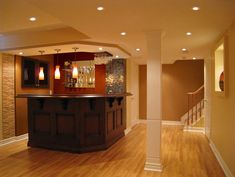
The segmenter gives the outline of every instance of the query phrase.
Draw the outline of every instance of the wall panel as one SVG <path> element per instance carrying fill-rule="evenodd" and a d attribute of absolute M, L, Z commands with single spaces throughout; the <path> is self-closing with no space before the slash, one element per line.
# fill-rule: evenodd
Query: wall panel
<path fill-rule="evenodd" d="M 180 121 L 181 116 L 182 116 L 187 112 L 188 104 L 187 96 L 187 92 L 191 92 L 194 91 L 204 84 L 204 60 L 186 60 L 184 61 L 177 61 L 173 64 L 162 64 L 162 100 L 163 104 L 162 107 L 162 111 L 163 120 L 176 121 Z M 140 68 L 140 73 L 139 78 L 140 86 L 139 84 L 140 90 L 140 103 L 139 108 L 140 114 L 140 118 L 146 119 L 146 91 L 145 93 L 146 85 L 146 65 L 142 65 Z"/>
<path fill-rule="evenodd" d="M 14 60 L 15 62 L 14 56 L 5 54 L 3 54 L 2 61 L 2 79 L 3 83 L 2 86 L 2 123 L 3 139 L 10 138 L 10 137 L 15 136 L 15 87 L 14 64 Z"/>

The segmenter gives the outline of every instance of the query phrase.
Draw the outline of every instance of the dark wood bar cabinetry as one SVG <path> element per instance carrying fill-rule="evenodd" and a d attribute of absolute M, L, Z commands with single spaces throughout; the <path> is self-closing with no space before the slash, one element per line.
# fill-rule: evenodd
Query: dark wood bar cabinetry
<path fill-rule="evenodd" d="M 125 94 L 102 95 L 94 94 L 68 95 L 18 95 L 18 97 L 28 97 L 28 124 L 29 134 L 28 145 L 32 147 L 42 147 L 52 149 L 77 152 L 85 152 L 106 149 L 123 136 L 126 125 L 126 106 L 125 104 L 126 96 L 131 95 L 127 93 Z"/>

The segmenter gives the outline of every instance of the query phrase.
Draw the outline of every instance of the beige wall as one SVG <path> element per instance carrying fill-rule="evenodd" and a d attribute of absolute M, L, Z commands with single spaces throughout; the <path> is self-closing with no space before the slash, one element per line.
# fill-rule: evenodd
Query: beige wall
<path fill-rule="evenodd" d="M 180 60 L 178 61 L 177 61 L 173 64 L 164 64 L 162 68 L 162 84 L 163 90 L 162 88 L 163 100 L 163 120 L 178 121 L 180 121 L 180 119 L 187 111 L 188 105 L 187 92 L 191 92 L 194 91 L 204 84 L 204 61 L 202 60 Z"/>
<path fill-rule="evenodd" d="M 235 146 L 235 113 L 234 109 L 235 105 L 235 68 L 234 70 L 235 62 L 235 23 L 227 32 L 227 40 L 225 44 L 227 44 L 228 48 L 225 47 L 225 51 L 227 48 L 228 56 L 226 59 L 226 75 L 227 91 L 227 96 L 225 97 L 218 96 L 214 91 L 214 86 L 211 87 L 212 96 L 211 118 L 211 139 L 213 143 L 214 143 L 220 154 L 234 176 L 235 176 L 235 150 L 234 152 Z M 214 85 L 214 61 L 213 59 L 212 68 L 212 82 Z"/>
<path fill-rule="evenodd" d="M 39 56 L 31 57 L 29 58 L 33 58 L 49 62 L 50 68 L 50 83 L 49 88 L 22 88 L 21 85 L 21 65 L 22 61 L 21 56 L 16 56 L 15 69 L 16 74 L 15 77 L 16 95 L 19 94 L 49 94 L 49 90 L 53 90 L 53 73 L 54 75 L 53 66 L 53 55 L 42 55 L 44 56 Z M 21 135 L 27 133 L 28 128 L 27 125 L 28 124 L 27 119 L 27 99 L 25 98 L 16 98 L 16 136 Z"/>
<path fill-rule="evenodd" d="M 187 92 L 195 91 L 197 89 L 203 84 L 204 80 L 204 64 L 203 60 L 187 60 L 185 61 L 177 61 L 173 64 L 163 64 L 162 67 L 162 114 L 163 120 L 180 121 L 180 119 L 187 111 L 188 104 L 187 99 Z M 140 90 L 140 118 L 146 119 L 146 97 L 144 93 L 144 90 Z M 143 89 L 146 85 L 146 65 L 142 65 L 144 66 L 140 66 L 140 78 L 139 76 L 140 89 Z"/>
<path fill-rule="evenodd" d="M 129 92 L 133 94 L 132 96 L 128 96 L 127 99 L 127 128 L 129 128 L 136 123 L 139 119 L 139 81 L 138 77 L 139 71 L 138 64 L 132 61 L 132 59 L 128 59 L 127 62 L 127 68 L 126 72 L 127 76 L 127 82 L 126 84 L 127 92 Z"/>
<path fill-rule="evenodd" d="M 147 71 L 146 73 L 147 69 L 147 66 L 145 65 L 139 65 L 139 118 L 142 119 L 146 119 L 147 117 Z"/>

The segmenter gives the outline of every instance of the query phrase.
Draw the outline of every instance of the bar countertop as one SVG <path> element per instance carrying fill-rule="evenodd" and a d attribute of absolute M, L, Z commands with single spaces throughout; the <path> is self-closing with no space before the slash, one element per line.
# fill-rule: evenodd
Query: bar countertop
<path fill-rule="evenodd" d="M 128 92 L 124 93 L 120 93 L 106 94 L 50 94 L 52 95 L 48 94 L 18 94 L 17 93 L 16 98 L 89 98 L 106 97 L 119 97 L 128 96 L 132 96 L 132 94 Z"/>

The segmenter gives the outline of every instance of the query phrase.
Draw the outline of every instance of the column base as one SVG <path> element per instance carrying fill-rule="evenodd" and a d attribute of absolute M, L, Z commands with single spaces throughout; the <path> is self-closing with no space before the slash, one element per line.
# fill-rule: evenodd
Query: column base
<path fill-rule="evenodd" d="M 146 162 L 145 165 L 144 170 L 149 171 L 162 172 L 162 165 L 157 163 L 152 163 Z"/>

